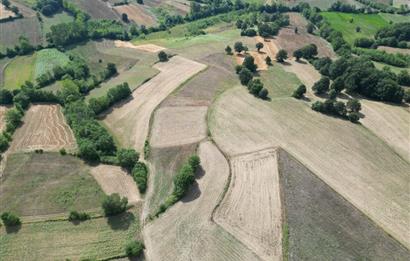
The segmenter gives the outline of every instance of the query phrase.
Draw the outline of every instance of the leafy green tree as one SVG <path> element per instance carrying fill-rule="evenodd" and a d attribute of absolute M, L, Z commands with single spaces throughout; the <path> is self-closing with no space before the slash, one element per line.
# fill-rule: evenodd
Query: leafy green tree
<path fill-rule="evenodd" d="M 226 46 L 225 51 L 227 55 L 232 55 L 232 50 L 230 46 L 228 46 L 230 45 Z"/>
<path fill-rule="evenodd" d="M 84 221 L 90 219 L 90 215 L 88 213 L 84 212 L 80 212 L 73 210 L 75 211 L 70 211 L 68 219 L 70 221 Z"/>
<path fill-rule="evenodd" d="M 252 72 L 256 72 L 257 66 L 254 62 L 254 58 L 250 55 L 247 55 L 244 59 L 242 66 L 248 69 Z"/>
<path fill-rule="evenodd" d="M 134 179 L 134 180 L 137 184 L 140 193 L 145 193 L 147 186 L 148 173 L 148 169 L 146 165 L 142 162 L 137 162 L 134 167 L 132 171 L 132 175 Z"/>
<path fill-rule="evenodd" d="M 319 101 L 317 101 L 313 103 L 311 107 L 314 110 L 319 112 L 323 112 L 324 110 L 324 106 L 323 102 Z"/>
<path fill-rule="evenodd" d="M 287 51 L 283 49 L 281 49 L 281 51 L 280 49 L 276 55 L 276 60 L 279 62 L 284 62 L 288 57 Z"/>
<path fill-rule="evenodd" d="M 329 90 L 329 87 L 330 81 L 328 77 L 322 77 L 320 80 L 313 85 L 312 89 L 315 93 L 316 94 L 320 94 L 318 95 L 325 93 Z"/>
<path fill-rule="evenodd" d="M 355 112 L 352 112 L 348 114 L 348 118 L 351 122 L 355 123 L 359 122 L 360 118 L 359 114 Z"/>
<path fill-rule="evenodd" d="M 128 200 L 126 196 L 122 198 L 116 193 L 110 195 L 105 197 L 102 203 L 102 207 L 104 212 L 106 216 L 110 216 L 115 215 L 122 213 L 126 210 L 128 204 Z"/>
<path fill-rule="evenodd" d="M 133 36 L 137 36 L 139 35 L 137 27 L 133 24 L 132 26 L 131 24 L 130 30 L 130 34 Z"/>
<path fill-rule="evenodd" d="M 8 90 L 3 88 L 1 89 L 0 90 L 0 103 L 1 105 L 5 105 L 12 104 L 13 102 L 13 96 L 11 92 Z"/>
<path fill-rule="evenodd" d="M 137 0 L 137 3 L 142 5 L 143 4 L 144 4 L 143 0 Z"/>
<path fill-rule="evenodd" d="M 246 68 L 242 68 L 239 74 L 239 77 L 241 84 L 246 86 L 249 82 L 250 81 L 252 80 L 253 76 L 252 72 L 248 69 Z"/>
<path fill-rule="evenodd" d="M 198 168 L 199 167 L 201 162 L 199 156 L 197 155 L 193 155 L 188 159 L 188 163 L 192 168 L 194 172 L 196 172 Z"/>
<path fill-rule="evenodd" d="M 306 86 L 302 84 L 300 85 L 299 85 L 297 89 L 293 92 L 292 97 L 299 99 L 303 97 L 306 92 Z"/>
<path fill-rule="evenodd" d="M 404 93 L 404 97 L 403 98 L 405 102 L 410 103 L 410 89 L 406 89 Z"/>
<path fill-rule="evenodd" d="M 249 92 L 255 96 L 258 96 L 259 93 L 263 88 L 264 87 L 262 81 L 261 83 L 260 79 L 252 79 L 248 84 L 248 88 Z"/>
<path fill-rule="evenodd" d="M 265 59 L 265 61 L 268 66 L 272 65 L 272 61 L 270 57 L 268 55 Z"/>
<path fill-rule="evenodd" d="M 189 187 L 194 181 L 195 180 L 194 171 L 191 165 L 189 164 L 184 164 L 178 173 L 174 178 L 174 190 L 173 194 L 178 198 L 182 198 L 184 194 L 185 194 Z"/>
<path fill-rule="evenodd" d="M 259 92 L 258 97 L 264 100 L 267 99 L 269 93 L 267 89 L 265 88 L 264 88 Z"/>
<path fill-rule="evenodd" d="M 349 111 L 350 112 L 356 112 L 356 113 L 360 111 L 361 109 L 361 104 L 358 99 L 352 99 L 347 102 L 347 108 Z"/>
<path fill-rule="evenodd" d="M 311 34 L 313 33 L 315 27 L 313 23 L 309 22 L 307 26 L 307 32 Z"/>
<path fill-rule="evenodd" d="M 10 6 L 10 1 L 8 0 L 2 0 L 2 4 L 7 8 L 11 7 Z"/>
<path fill-rule="evenodd" d="M 299 61 L 300 59 L 301 57 L 302 59 L 303 53 L 301 49 L 298 49 L 294 51 L 293 54 L 293 55 L 296 59 L 296 61 Z"/>
<path fill-rule="evenodd" d="M 343 77 L 340 77 L 336 78 L 333 82 L 330 87 L 330 89 L 335 91 L 336 93 L 340 93 L 344 88 L 344 82 L 342 78 Z"/>
<path fill-rule="evenodd" d="M 235 42 L 234 46 L 234 50 L 238 53 L 240 53 L 245 50 L 244 46 L 245 47 L 242 42 Z"/>
<path fill-rule="evenodd" d="M 128 257 L 135 257 L 141 255 L 143 252 L 144 247 L 143 243 L 142 243 L 138 241 L 130 241 L 132 242 L 128 242 L 125 248 L 125 252 Z M 141 1 L 143 0 L 138 0 Z"/>
<path fill-rule="evenodd" d="M 20 218 L 16 215 L 12 213 L 8 212 L 3 212 L 1 216 L 1 218 L 3 222 L 6 227 L 17 226 L 21 224 Z"/>
<path fill-rule="evenodd" d="M 121 18 L 123 22 L 128 23 L 129 23 L 129 19 L 127 14 L 126 13 L 122 13 Z"/>
<path fill-rule="evenodd" d="M 135 165 L 138 161 L 139 157 L 139 154 L 133 149 L 119 149 L 117 152 L 117 158 L 120 165 L 122 167 L 130 171 Z"/>
<path fill-rule="evenodd" d="M 79 155 L 84 159 L 91 162 L 98 162 L 100 159 L 99 152 L 98 154 L 97 148 L 95 144 L 88 140 L 83 140 L 85 141 L 81 141 L 79 145 Z"/>
<path fill-rule="evenodd" d="M 336 101 L 335 103 L 334 101 L 334 110 L 339 116 L 344 117 L 346 116 L 347 112 L 345 103 L 344 103 L 340 101 Z"/>
<path fill-rule="evenodd" d="M 23 113 L 19 110 L 15 108 L 13 108 L 8 110 L 7 110 L 5 118 L 6 120 L 6 129 L 8 132 L 12 132 L 13 131 L 20 125 L 22 121 Z"/>
<path fill-rule="evenodd" d="M 329 99 L 335 100 L 337 97 L 338 93 L 333 89 L 332 88 L 329 92 Z"/>
<path fill-rule="evenodd" d="M 264 46 L 265 45 L 261 42 L 257 42 L 259 43 L 256 43 L 256 47 L 258 52 L 260 52 L 260 48 L 261 50 Z"/>
<path fill-rule="evenodd" d="M 168 56 L 164 51 L 160 51 L 158 54 L 158 57 L 160 62 L 164 62 L 168 61 Z"/>

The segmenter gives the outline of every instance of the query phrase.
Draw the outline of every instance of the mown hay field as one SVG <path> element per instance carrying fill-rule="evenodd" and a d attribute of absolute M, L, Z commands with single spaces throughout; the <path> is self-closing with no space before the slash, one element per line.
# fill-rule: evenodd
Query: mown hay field
<path fill-rule="evenodd" d="M 5 260 L 64 260 L 68 259 L 73 260 L 102 260 L 113 259 L 116 257 L 125 257 L 125 247 L 126 243 L 137 238 L 139 234 L 140 228 L 137 209 L 109 218 L 96 218 L 76 224 L 66 221 L 23 223 L 20 229 L 7 233 L 3 225 L 0 229 L 0 259 Z"/>
<path fill-rule="evenodd" d="M 10 90 L 18 89 L 26 81 L 33 81 L 35 72 L 34 70 L 35 66 L 36 58 L 36 54 L 32 54 L 34 55 L 19 56 L 10 61 L 6 66 L 3 73 L 4 73 L 3 87 Z"/>
<path fill-rule="evenodd" d="M 48 153 L 46 152 L 42 154 L 32 153 L 22 153 L 12 154 L 8 156 L 5 169 L 0 184 L 0 208 L 4 211 L 12 211 L 22 216 L 39 216 L 59 214 L 67 215 L 70 210 L 89 210 L 99 208 L 104 194 L 95 180 L 90 174 L 90 168 L 79 159 L 70 155 L 63 156 L 58 153 Z"/>

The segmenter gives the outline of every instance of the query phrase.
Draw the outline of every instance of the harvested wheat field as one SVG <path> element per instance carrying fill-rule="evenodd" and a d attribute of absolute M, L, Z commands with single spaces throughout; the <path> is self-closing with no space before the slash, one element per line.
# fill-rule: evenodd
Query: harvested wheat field
<path fill-rule="evenodd" d="M 304 17 L 298 13 L 288 13 L 290 20 L 290 25 L 281 29 L 276 37 L 272 41 L 276 44 L 279 49 L 284 49 L 288 52 L 288 56 L 292 58 L 294 50 L 304 47 L 304 46 L 312 43 L 316 45 L 318 49 L 318 57 L 334 57 L 336 56 L 332 48 L 329 43 L 325 40 L 317 36 L 307 33 L 306 27 L 308 23 Z M 298 33 L 295 33 L 295 27 L 299 28 L 298 29 Z"/>
<path fill-rule="evenodd" d="M 72 131 L 67 124 L 61 110 L 60 105 L 50 104 L 49 105 L 43 104 L 39 104 L 37 105 L 32 105 L 26 113 L 24 117 L 22 126 L 16 130 L 11 144 L 10 151 L 14 152 L 19 151 L 32 151 L 36 149 L 41 149 L 49 151 L 57 151 L 63 148 L 69 151 L 73 151 L 76 147 L 76 141 Z"/>
<path fill-rule="evenodd" d="M 281 242 L 282 234 L 282 218 L 279 180 L 276 151 L 272 149 L 263 150 L 231 158 L 231 166 L 232 176 L 229 188 L 221 204 L 216 211 L 215 221 L 257 254 L 262 260 L 281 260 L 282 252 L 282 246 Z"/>
<path fill-rule="evenodd" d="M 152 26 L 156 24 L 156 20 L 143 5 L 127 4 L 128 5 L 123 5 L 115 6 L 113 7 L 116 12 L 120 15 L 124 14 L 123 13 L 127 14 L 128 18 L 129 19 L 133 21 L 139 25 Z"/>
<path fill-rule="evenodd" d="M 255 99 L 242 87 L 237 87 L 223 93 L 215 103 L 210 116 L 210 130 L 215 141 L 226 154 L 231 155 L 259 150 L 271 146 L 280 146 L 291 153 L 321 179 L 405 246 L 410 248 L 410 210 L 408 189 L 410 185 L 410 164 L 401 157 L 382 140 L 367 129 L 343 120 L 326 116 L 314 111 L 304 102 L 290 98 L 274 99 L 270 102 L 262 101 Z"/>
<path fill-rule="evenodd" d="M 166 48 L 153 44 L 147 44 L 139 45 L 135 45 L 130 42 L 123 41 L 119 40 L 115 40 L 114 43 L 116 47 L 129 48 L 155 53 L 166 49 Z"/>
<path fill-rule="evenodd" d="M 257 71 L 267 70 L 268 68 L 268 67 L 265 61 L 266 56 L 267 56 L 265 52 L 264 52 L 251 51 L 247 53 L 247 55 L 251 55 L 254 59 L 254 61 L 257 66 Z M 237 64 L 241 65 L 243 62 L 245 58 L 245 55 L 241 54 L 236 54 L 235 56 L 237 63 Z"/>
<path fill-rule="evenodd" d="M 4 106 L 0 106 L 0 131 L 2 131 L 5 127 L 6 123 L 5 120 L 5 116 L 7 109 L 8 108 Z"/>
<path fill-rule="evenodd" d="M 117 105 L 105 115 L 104 122 L 111 131 L 116 134 L 119 141 L 125 146 L 135 148 L 141 152 L 148 134 L 151 115 L 157 106 L 170 94 L 179 86 L 188 79 L 197 73 L 206 68 L 206 66 L 191 60 L 178 56 L 174 56 L 168 62 L 162 63 L 158 63 L 153 66 L 161 72 L 159 74 L 133 92 L 131 99 L 122 104 Z"/>
<path fill-rule="evenodd" d="M 101 164 L 91 169 L 91 174 L 95 179 L 101 187 L 104 192 L 109 195 L 116 193 L 123 197 L 127 197 L 130 204 L 134 204 L 141 200 L 141 196 L 134 180 L 131 175 L 130 175 L 120 167 L 111 165 L 105 165 Z"/>
<path fill-rule="evenodd" d="M 207 106 L 182 106 L 180 107 L 164 107 L 156 111 L 153 123 L 150 142 L 151 146 L 156 147 L 163 147 L 183 145 L 198 142 L 206 137 L 206 121 Z"/>
<path fill-rule="evenodd" d="M 260 260 L 249 249 L 219 226 L 212 222 L 212 214 L 214 209 L 221 197 L 224 187 L 229 175 L 229 167 L 227 161 L 215 145 L 208 141 L 200 144 L 198 154 L 200 156 L 203 173 L 199 173 L 196 183 L 182 200 L 178 202 L 158 218 L 146 225 L 144 231 L 144 241 L 146 248 L 146 256 L 148 260 L 246 260 Z"/>

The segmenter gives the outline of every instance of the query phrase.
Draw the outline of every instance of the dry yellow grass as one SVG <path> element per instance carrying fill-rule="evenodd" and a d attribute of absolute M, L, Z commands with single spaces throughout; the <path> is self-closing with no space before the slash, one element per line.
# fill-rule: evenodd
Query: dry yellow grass
<path fill-rule="evenodd" d="M 144 233 L 144 242 L 146 246 L 146 255 L 149 260 L 245 260 L 260 260 L 249 249 L 212 221 L 212 213 L 221 196 L 229 174 L 229 167 L 227 161 L 218 149 L 210 142 L 204 142 L 200 144 L 198 153 L 201 159 L 201 164 L 204 171 L 204 175 L 197 179 L 197 183 L 183 200 L 178 202 L 158 218 L 145 226 Z"/>
<path fill-rule="evenodd" d="M 119 40 L 115 40 L 114 43 L 116 47 L 129 48 L 155 53 L 166 49 L 166 48 L 153 44 L 147 44 L 139 45 L 135 45 L 130 42 L 123 41 Z"/>
<path fill-rule="evenodd" d="M 312 110 L 303 102 L 292 98 L 274 99 L 270 102 L 259 100 L 248 94 L 243 86 L 227 90 L 214 104 L 210 118 L 210 128 L 214 139 L 224 152 L 230 155 L 254 151 L 271 146 L 280 146 L 291 153 L 324 181 L 345 198 L 371 218 L 375 222 L 405 246 L 410 247 L 410 210 L 408 189 L 410 185 L 410 164 L 399 156 L 378 137 L 362 126 L 321 114 Z"/>
<path fill-rule="evenodd" d="M 123 146 L 132 147 L 140 151 L 142 151 L 149 129 L 149 124 L 151 115 L 155 108 L 170 94 L 179 86 L 188 79 L 205 68 L 207 66 L 179 56 L 174 56 L 168 62 L 162 63 L 157 63 L 154 67 L 161 72 L 155 77 L 135 90 L 132 95 L 132 98 L 124 103 L 114 107 L 105 117 L 104 122 L 111 131 L 116 134 L 118 139 Z"/>
<path fill-rule="evenodd" d="M 267 149 L 248 154 L 236 156 L 231 159 L 231 166 L 232 176 L 229 188 L 221 204 L 216 211 L 215 221 L 257 254 L 263 260 L 282 260 L 282 216 L 279 178 L 277 162 L 277 155 L 275 149 Z"/>
<path fill-rule="evenodd" d="M 21 127 L 16 130 L 9 151 L 13 152 L 20 151 L 32 151 L 36 149 L 41 149 L 49 151 L 57 151 L 60 149 L 64 148 L 69 151 L 73 151 L 76 147 L 76 141 L 72 131 L 67 124 L 59 106 L 54 104 L 50 105 L 42 104 L 32 105 L 26 113 L 23 119 L 24 122 Z"/>
<path fill-rule="evenodd" d="M 154 147 L 165 147 L 183 145 L 198 142 L 206 137 L 206 124 L 205 120 L 208 107 L 206 106 L 180 106 L 176 107 L 170 106 L 159 109 L 155 114 L 151 135 L 150 144 Z"/>
<path fill-rule="evenodd" d="M 109 195 L 116 193 L 123 197 L 127 197 L 130 204 L 135 204 L 142 199 L 141 198 L 140 194 L 135 182 L 131 176 L 125 171 L 121 167 L 109 165 L 105 165 L 101 164 L 91 169 L 91 174 L 95 179 L 105 193 Z"/>

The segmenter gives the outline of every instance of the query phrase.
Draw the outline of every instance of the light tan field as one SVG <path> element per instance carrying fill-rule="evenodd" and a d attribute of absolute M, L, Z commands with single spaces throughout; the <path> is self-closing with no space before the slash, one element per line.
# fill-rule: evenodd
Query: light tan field
<path fill-rule="evenodd" d="M 115 40 L 114 43 L 116 47 L 129 48 L 131 48 L 149 52 L 151 52 L 155 53 L 166 49 L 166 48 L 153 44 L 147 44 L 139 45 L 135 45 L 130 42 L 118 40 Z"/>
<path fill-rule="evenodd" d="M 288 65 L 283 65 L 284 70 L 288 72 L 296 74 L 300 81 L 306 86 L 307 90 L 306 96 L 310 98 L 318 98 L 313 93 L 312 88 L 315 82 L 319 81 L 321 77 L 320 73 L 309 63 L 307 62 L 297 62 L 294 60 L 287 60 Z"/>
<path fill-rule="evenodd" d="M 0 132 L 4 129 L 6 124 L 5 120 L 5 116 L 7 109 L 7 107 L 5 106 L 0 106 Z"/>
<path fill-rule="evenodd" d="M 15 13 L 10 10 L 6 9 L 4 5 L 1 2 L 0 5 L 0 20 L 3 19 L 11 17 L 15 17 L 16 16 Z"/>
<path fill-rule="evenodd" d="M 198 154 L 201 159 L 201 165 L 204 171 L 203 176 L 197 178 L 197 182 L 188 194 L 183 200 L 178 202 L 158 218 L 145 226 L 144 233 L 144 241 L 146 248 L 146 256 L 148 260 L 236 260 L 260 260 L 249 249 L 212 221 L 212 213 L 222 194 L 229 175 L 229 167 L 227 161 L 218 149 L 210 142 L 204 142 L 200 144 Z"/>
<path fill-rule="evenodd" d="M 141 197 L 137 186 L 131 175 L 130 175 L 125 171 L 118 166 L 106 165 L 101 164 L 91 169 L 91 173 L 104 192 L 108 195 L 110 195 L 114 193 L 118 193 L 121 197 L 127 197 L 129 204 L 134 204 L 141 200 Z"/>
<path fill-rule="evenodd" d="M 410 54 L 410 49 L 397 48 L 385 46 L 378 46 L 377 49 L 380 50 L 384 51 L 388 53 L 397 53 L 406 54 Z"/>
<path fill-rule="evenodd" d="M 54 105 L 39 104 L 37 105 L 32 105 L 26 113 L 24 117 L 22 126 L 17 129 L 15 133 L 9 150 L 12 152 L 21 151 L 32 151 L 36 149 L 42 149 L 48 151 L 57 151 L 63 148 L 69 151 L 73 151 L 76 147 L 76 141 L 72 131 L 67 124 L 61 110 L 60 105 Z"/>
<path fill-rule="evenodd" d="M 156 22 L 155 17 L 154 17 L 145 9 L 143 5 L 129 4 L 128 5 L 124 5 L 116 6 L 113 7 L 116 12 L 120 15 L 124 14 L 123 13 L 127 14 L 128 18 L 128 19 L 133 21 L 139 25 L 152 26 L 156 24 Z"/>
<path fill-rule="evenodd" d="M 247 54 L 251 55 L 254 59 L 254 61 L 258 68 L 257 67 L 257 71 L 267 70 L 268 68 L 267 63 L 266 65 L 265 59 L 267 55 L 263 51 L 259 52 L 255 51 L 249 51 Z M 245 58 L 245 55 L 241 54 L 236 54 L 235 57 L 238 64 L 241 65 L 243 62 Z"/>
<path fill-rule="evenodd" d="M 264 46 L 261 50 L 261 52 L 265 53 L 268 57 L 269 55 L 273 62 L 278 51 L 278 49 L 276 45 L 275 45 L 272 39 L 265 39 L 259 36 L 255 36 L 257 37 L 254 37 L 255 43 L 260 42 L 261 42 L 265 45 Z"/>
<path fill-rule="evenodd" d="M 154 67 L 160 71 L 160 73 L 134 91 L 131 99 L 122 104 L 118 104 L 109 112 L 105 116 L 104 122 L 111 131 L 116 134 L 118 139 L 123 146 L 132 147 L 141 152 L 149 130 L 149 125 L 151 114 L 160 103 L 179 86 L 188 79 L 197 73 L 206 68 L 206 66 L 197 62 L 178 56 L 174 56 L 168 62 L 162 63 L 157 63 Z"/>
<path fill-rule="evenodd" d="M 279 179 L 277 161 L 277 155 L 275 149 L 267 149 L 261 151 L 233 157 L 231 164 L 232 177 L 228 191 L 216 212 L 215 218 L 215 222 L 219 224 L 257 254 L 262 260 L 282 260 L 282 217 Z"/>
<path fill-rule="evenodd" d="M 150 144 L 154 147 L 164 147 L 184 145 L 200 141 L 206 137 L 207 133 L 206 122 L 206 115 L 208 107 L 204 106 L 188 106 L 174 107 L 169 106 L 159 109 L 155 114 L 151 135 Z"/>
<path fill-rule="evenodd" d="M 268 147 L 280 146 L 288 151 L 325 182 L 367 215 L 375 222 L 405 246 L 410 248 L 410 210 L 408 189 L 410 185 L 410 164 L 401 157 L 383 141 L 367 129 L 362 126 L 315 112 L 304 102 L 292 98 L 274 99 L 270 102 L 261 101 L 249 95 L 243 87 L 237 87 L 224 92 L 215 103 L 210 116 L 210 129 L 215 141 L 226 154 L 231 155 L 259 150 Z"/>

